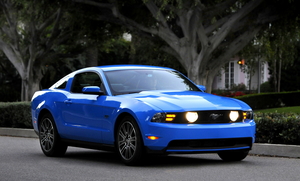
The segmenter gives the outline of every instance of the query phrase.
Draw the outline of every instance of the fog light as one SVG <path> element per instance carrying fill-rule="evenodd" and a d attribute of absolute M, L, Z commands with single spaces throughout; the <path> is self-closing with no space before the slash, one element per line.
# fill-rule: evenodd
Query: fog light
<path fill-rule="evenodd" d="M 187 118 L 188 122 L 193 123 L 196 121 L 197 121 L 198 117 L 198 113 L 196 112 L 187 112 L 186 115 L 186 120 Z"/>
<path fill-rule="evenodd" d="M 234 122 L 238 119 L 239 115 L 238 111 L 231 111 L 229 115 L 230 120 Z"/>

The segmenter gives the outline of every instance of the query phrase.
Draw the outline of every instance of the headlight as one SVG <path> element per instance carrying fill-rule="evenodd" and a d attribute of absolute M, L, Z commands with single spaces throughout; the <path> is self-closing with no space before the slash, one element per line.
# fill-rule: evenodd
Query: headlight
<path fill-rule="evenodd" d="M 230 120 L 234 122 L 239 118 L 239 112 L 237 111 L 231 111 L 229 115 Z"/>
<path fill-rule="evenodd" d="M 187 112 L 185 116 L 188 122 L 193 123 L 196 121 L 197 121 L 198 117 L 198 113 L 196 112 Z"/>
<path fill-rule="evenodd" d="M 244 112 L 243 113 L 243 117 L 244 121 L 246 119 L 253 119 L 253 111 L 246 111 Z"/>
<path fill-rule="evenodd" d="M 157 113 L 152 117 L 151 122 L 157 122 L 162 123 L 160 122 L 165 122 L 165 114 L 163 113 Z"/>

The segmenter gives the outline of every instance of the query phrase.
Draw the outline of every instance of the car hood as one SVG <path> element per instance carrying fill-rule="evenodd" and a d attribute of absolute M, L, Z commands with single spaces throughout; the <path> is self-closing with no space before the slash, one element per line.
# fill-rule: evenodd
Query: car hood
<path fill-rule="evenodd" d="M 130 97 L 151 105 L 168 112 L 177 111 L 188 111 L 211 110 L 239 110 L 252 109 L 248 105 L 241 101 L 232 98 L 228 98 L 214 95 L 206 93 L 193 91 L 180 91 L 182 92 L 174 91 L 167 91 L 163 92 L 153 91 L 144 91 L 137 94 L 132 94 L 124 95 L 122 96 Z"/>

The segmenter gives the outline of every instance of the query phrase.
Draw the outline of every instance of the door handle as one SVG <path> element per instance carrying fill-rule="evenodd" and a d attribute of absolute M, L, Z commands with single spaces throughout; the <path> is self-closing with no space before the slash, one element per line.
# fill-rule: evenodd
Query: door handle
<path fill-rule="evenodd" d="M 72 104 L 72 101 L 70 100 L 65 100 L 64 103 L 67 104 Z"/>

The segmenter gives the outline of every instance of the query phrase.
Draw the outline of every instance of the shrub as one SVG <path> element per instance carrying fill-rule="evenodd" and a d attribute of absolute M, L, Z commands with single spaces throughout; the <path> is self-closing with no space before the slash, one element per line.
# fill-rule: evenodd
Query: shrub
<path fill-rule="evenodd" d="M 287 144 L 300 145 L 300 114 L 292 113 L 258 113 L 260 112 L 256 113 L 254 118 L 257 126 L 256 131 L 256 142 L 259 143 L 283 144 Z"/>
<path fill-rule="evenodd" d="M 271 86 L 270 82 L 265 82 L 261 84 L 260 89 L 261 92 L 273 92 L 274 91 Z"/>
<path fill-rule="evenodd" d="M 31 111 L 30 102 L 15 102 L 11 103 L 0 103 L 0 113 L 1 111 L 0 118 L 0 127 L 4 127 L 21 128 L 32 128 L 31 117 Z"/>
<path fill-rule="evenodd" d="M 247 86 L 243 83 L 239 83 L 241 84 L 234 84 L 231 86 L 231 90 L 234 91 L 246 91 L 247 90 Z"/>
<path fill-rule="evenodd" d="M 241 100 L 245 102 L 253 109 L 266 109 L 271 108 L 282 107 L 299 106 L 300 104 L 300 91 L 295 91 L 294 92 L 290 92 L 270 93 L 252 94 L 241 96 L 236 98 Z"/>

